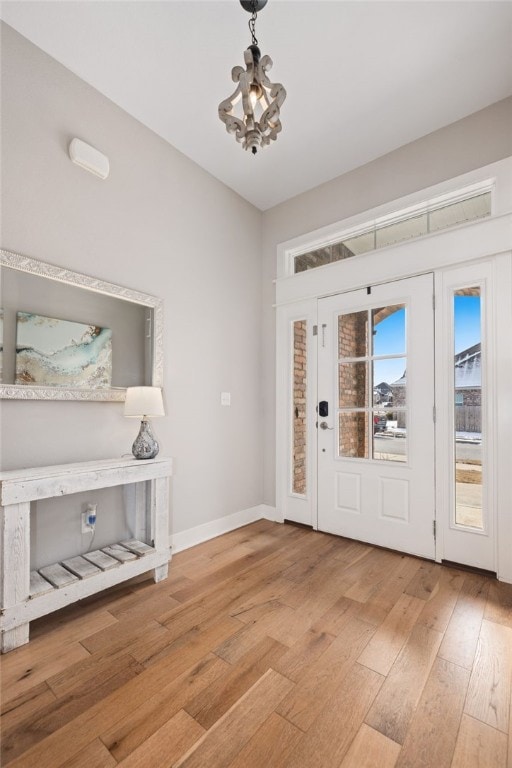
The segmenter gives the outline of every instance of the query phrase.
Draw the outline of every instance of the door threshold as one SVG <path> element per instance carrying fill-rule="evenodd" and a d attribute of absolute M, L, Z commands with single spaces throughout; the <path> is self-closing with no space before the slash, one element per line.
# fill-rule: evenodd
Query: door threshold
<path fill-rule="evenodd" d="M 441 565 L 473 573 L 484 576 L 491 577 L 497 580 L 497 574 L 496 572 L 480 568 L 443 559 L 442 558 Z"/>
<path fill-rule="evenodd" d="M 283 523 L 287 524 L 300 528 L 301 528 L 309 530 L 313 530 L 313 529 L 312 525 L 307 525 L 309 524 L 302 523 L 287 519 L 284 519 Z"/>

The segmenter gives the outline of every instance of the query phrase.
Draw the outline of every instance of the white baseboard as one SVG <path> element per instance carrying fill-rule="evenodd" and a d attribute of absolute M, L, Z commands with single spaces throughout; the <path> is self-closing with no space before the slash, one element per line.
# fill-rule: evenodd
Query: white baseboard
<path fill-rule="evenodd" d="M 170 544 L 173 554 L 189 548 L 203 542 L 261 519 L 267 519 L 272 521 L 276 521 L 276 509 L 268 505 L 261 504 L 235 513 L 175 534 L 170 536 Z"/>

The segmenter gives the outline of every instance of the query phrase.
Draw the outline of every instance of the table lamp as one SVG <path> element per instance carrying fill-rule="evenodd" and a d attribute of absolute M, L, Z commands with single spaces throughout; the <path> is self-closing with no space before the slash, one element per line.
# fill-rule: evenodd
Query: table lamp
<path fill-rule="evenodd" d="M 159 453 L 159 445 L 153 435 L 147 417 L 165 416 L 161 389 L 157 387 L 145 386 L 127 388 L 124 412 L 125 417 L 136 417 L 141 418 L 140 430 L 132 446 L 132 453 L 136 459 L 152 459 Z"/>

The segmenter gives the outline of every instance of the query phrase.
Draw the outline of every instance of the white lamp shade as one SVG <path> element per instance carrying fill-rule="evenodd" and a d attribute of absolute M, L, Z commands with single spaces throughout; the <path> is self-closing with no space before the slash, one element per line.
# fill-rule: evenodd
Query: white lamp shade
<path fill-rule="evenodd" d="M 157 387 L 141 386 L 143 387 L 131 387 L 127 389 L 124 411 L 124 416 L 141 418 L 144 416 L 152 417 L 165 415 L 161 389 Z"/>

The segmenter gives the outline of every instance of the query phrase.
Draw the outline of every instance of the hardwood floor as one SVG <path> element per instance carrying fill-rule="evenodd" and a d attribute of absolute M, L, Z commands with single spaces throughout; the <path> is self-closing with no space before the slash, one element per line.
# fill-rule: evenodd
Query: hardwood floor
<path fill-rule="evenodd" d="M 18 768 L 110 768 L 306 768 L 512 768 L 512 587 L 487 578 L 305 529 L 261 521 L 174 556 L 168 580 L 156 584 L 142 577 L 31 624 L 31 643 L 2 657 L 2 764 Z"/>

